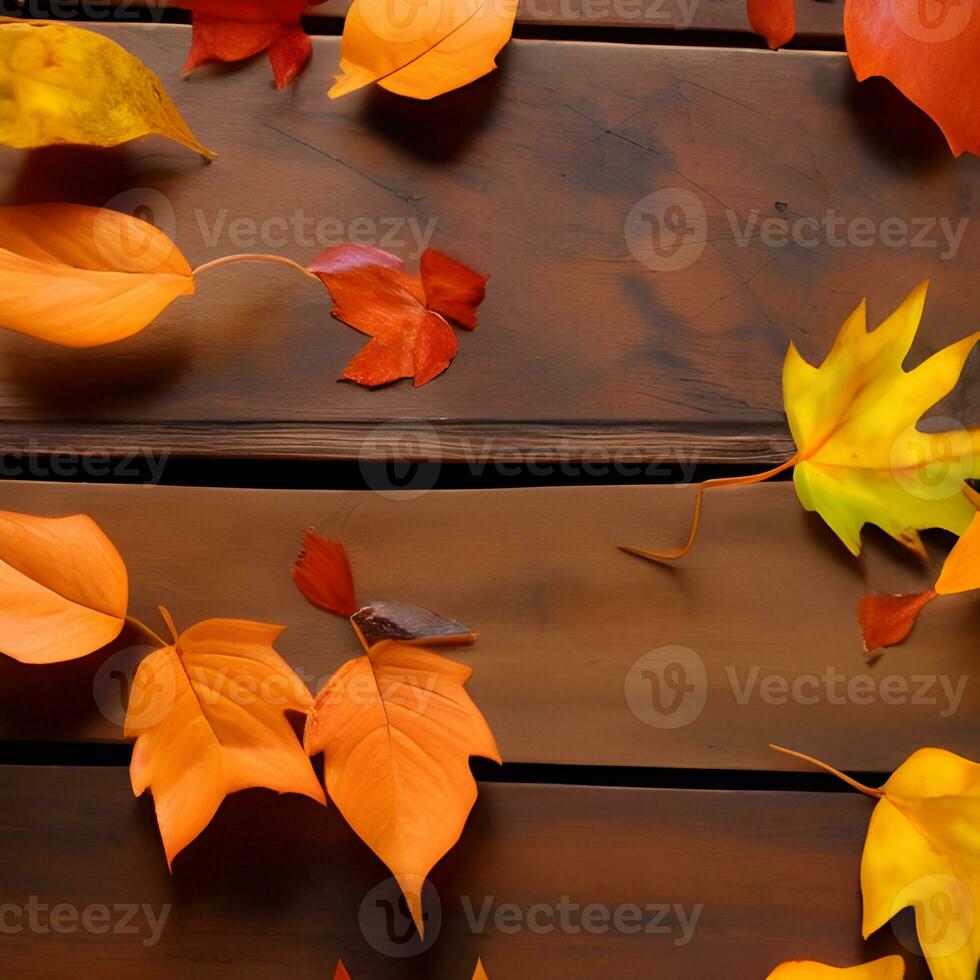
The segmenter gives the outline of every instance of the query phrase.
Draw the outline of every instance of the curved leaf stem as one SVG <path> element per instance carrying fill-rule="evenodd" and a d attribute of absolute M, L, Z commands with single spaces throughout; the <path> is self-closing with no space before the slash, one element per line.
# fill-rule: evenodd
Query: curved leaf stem
<path fill-rule="evenodd" d="M 243 262 L 269 262 L 289 265 L 315 281 L 320 281 L 316 275 L 306 269 L 298 263 L 284 256 L 269 254 L 241 253 L 226 256 L 207 262 L 192 271 L 195 277 L 202 273 L 227 265 Z"/>
<path fill-rule="evenodd" d="M 799 453 L 788 460 L 765 472 L 745 476 L 714 479 L 703 482 L 698 486 L 695 499 L 694 512 L 688 538 L 685 544 L 677 549 L 665 552 L 652 552 L 626 546 L 619 546 L 622 551 L 648 560 L 668 562 L 681 558 L 689 552 L 696 541 L 701 517 L 704 491 L 711 489 L 745 486 L 762 482 L 794 466 L 799 460 Z"/>
<path fill-rule="evenodd" d="M 172 644 L 162 638 L 152 629 L 140 620 L 128 614 L 125 618 L 125 622 L 140 632 L 147 638 L 161 647 L 165 647 Z"/>
<path fill-rule="evenodd" d="M 882 790 L 867 786 L 823 762 L 805 754 L 770 743 L 769 747 L 775 751 L 809 763 L 837 777 L 853 788 L 864 794 L 876 799 L 882 799 L 885 795 Z"/>

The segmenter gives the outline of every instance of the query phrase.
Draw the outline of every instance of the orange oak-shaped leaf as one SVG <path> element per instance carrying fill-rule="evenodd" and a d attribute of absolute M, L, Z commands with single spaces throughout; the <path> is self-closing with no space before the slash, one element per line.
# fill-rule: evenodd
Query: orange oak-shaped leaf
<path fill-rule="evenodd" d="M 345 21 L 340 60 L 341 73 L 329 91 L 330 98 L 337 98 L 373 82 L 397 94 L 420 99 L 429 99 L 466 85 L 496 68 L 495 58 L 510 38 L 517 9 L 517 0 L 444 0 L 440 2 L 414 4 L 406 14 L 388 0 L 354 0 Z"/>
<path fill-rule="evenodd" d="M 967 486 L 965 493 L 979 510 L 969 527 L 950 552 L 934 587 L 921 593 L 900 595 L 868 595 L 859 599 L 859 618 L 866 651 L 870 654 L 882 648 L 899 643 L 909 635 L 919 615 L 926 605 L 938 596 L 955 594 L 980 589 L 980 496 Z"/>
<path fill-rule="evenodd" d="M 191 48 L 183 73 L 187 75 L 196 67 L 209 61 L 232 62 L 248 58 L 267 50 L 277 87 L 281 89 L 289 85 L 305 66 L 312 53 L 312 42 L 300 23 L 308 0 L 177 0 L 176 5 L 192 12 L 193 34 Z"/>
<path fill-rule="evenodd" d="M 905 972 L 904 960 L 899 956 L 891 955 L 862 965 L 846 968 L 837 968 L 811 961 L 789 961 L 778 966 L 766 980 L 902 980 Z"/>
<path fill-rule="evenodd" d="M 796 0 L 747 0 L 747 12 L 749 21 L 753 31 L 765 38 L 770 47 L 774 49 L 780 48 L 792 40 L 796 33 Z"/>
<path fill-rule="evenodd" d="M 480 755 L 500 762 L 499 752 L 487 723 L 462 687 L 472 671 L 425 648 L 384 640 L 340 668 L 319 693 L 307 721 L 304 743 L 310 755 L 323 751 L 327 792 L 353 829 L 390 869 L 403 891 L 420 935 L 423 930 L 421 891 L 428 872 L 457 841 L 478 793 L 469 766 L 469 756 Z"/>
<path fill-rule="evenodd" d="M 857 79 L 862 81 L 871 76 L 884 76 L 934 120 L 942 130 L 954 154 L 958 156 L 964 151 L 980 155 L 980 44 L 980 20 L 974 0 L 847 0 L 844 15 L 846 45 Z"/>
<path fill-rule="evenodd" d="M 0 511 L 0 652 L 25 663 L 41 664 L 59 662 L 84 657 L 114 640 L 122 631 L 128 606 L 128 577 L 125 564 L 110 540 L 90 517 L 82 515 L 53 519 Z"/>
<path fill-rule="evenodd" d="M 448 318 L 469 330 L 476 328 L 476 309 L 484 298 L 486 278 L 441 253 L 429 250 L 421 257 L 419 278 L 408 275 L 397 257 L 374 247 L 345 244 L 327 249 L 307 268 L 325 284 L 333 300 L 333 316 L 373 338 L 350 362 L 343 376 L 365 386 L 383 385 L 402 378 L 412 377 L 417 388 L 444 372 L 457 352 L 458 343 Z"/>
<path fill-rule="evenodd" d="M 334 976 L 334 980 L 351 980 L 349 973 L 341 960 L 338 961 Z"/>
<path fill-rule="evenodd" d="M 69 204 L 40 204 L 0 208 L 0 327 L 69 347 L 91 347 L 120 340 L 139 332 L 178 296 L 194 294 L 195 286 L 191 267 L 173 242 L 150 223 L 112 210 Z"/>
<path fill-rule="evenodd" d="M 284 627 L 242 620 L 216 619 L 198 623 L 178 636 L 167 612 L 161 610 L 175 638 L 172 644 L 154 652 L 141 663 L 135 676 L 127 710 L 125 733 L 136 738 L 130 770 L 133 792 L 138 796 L 151 789 L 168 864 L 205 829 L 227 794 L 254 787 L 301 794 L 325 803 L 319 782 L 285 711 L 307 712 L 313 700 L 309 690 L 271 646 Z"/>

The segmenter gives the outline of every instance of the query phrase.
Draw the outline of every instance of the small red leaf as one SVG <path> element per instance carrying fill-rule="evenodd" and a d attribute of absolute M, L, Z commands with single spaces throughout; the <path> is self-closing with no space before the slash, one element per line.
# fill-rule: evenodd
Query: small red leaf
<path fill-rule="evenodd" d="M 859 618 L 866 652 L 870 654 L 882 648 L 899 643 L 909 635 L 922 609 L 936 596 L 936 592 L 931 589 L 921 593 L 904 595 L 866 595 L 859 600 Z"/>
<path fill-rule="evenodd" d="M 772 49 L 780 48 L 792 40 L 797 31 L 795 0 L 747 0 L 747 13 L 752 30 L 764 38 Z"/>
<path fill-rule="evenodd" d="M 459 325 L 473 331 L 477 325 L 477 309 L 485 297 L 485 288 L 488 277 L 479 274 L 437 250 L 429 249 L 423 254 L 420 264 L 420 274 L 426 298 L 426 305 L 432 310 L 454 321 Z"/>
<path fill-rule="evenodd" d="M 469 330 L 476 327 L 476 308 L 483 299 L 486 278 L 442 254 L 429 249 L 421 258 L 421 278 L 408 275 L 397 257 L 373 247 L 344 244 L 327 249 L 307 268 L 325 284 L 333 300 L 333 316 L 372 338 L 351 361 L 344 373 L 344 378 L 372 387 L 411 377 L 419 388 L 447 369 L 458 349 L 457 337 L 446 320 L 447 316 Z"/>
<path fill-rule="evenodd" d="M 191 49 L 183 73 L 188 75 L 195 67 L 210 61 L 231 62 L 247 59 L 267 49 L 277 86 L 283 88 L 292 82 L 306 64 L 312 52 L 312 43 L 300 24 L 308 0 L 176 0 L 176 5 L 191 10 L 193 31 Z"/>
<path fill-rule="evenodd" d="M 323 538 L 311 529 L 304 531 L 301 554 L 292 568 L 292 578 L 299 590 L 314 605 L 341 616 L 349 617 L 357 611 L 353 579 L 345 549 L 340 542 Z"/>
<path fill-rule="evenodd" d="M 338 960 L 338 962 L 333 980 L 351 980 L 350 976 L 343 963 L 342 960 Z"/>

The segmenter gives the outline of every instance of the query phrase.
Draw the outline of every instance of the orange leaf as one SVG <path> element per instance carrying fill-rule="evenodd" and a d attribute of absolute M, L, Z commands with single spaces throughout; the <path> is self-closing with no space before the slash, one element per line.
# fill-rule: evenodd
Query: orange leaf
<path fill-rule="evenodd" d="M 980 74 L 976 69 L 980 55 L 980 22 L 974 1 L 933 3 L 887 0 L 847 0 L 844 16 L 846 44 L 852 65 L 859 82 L 876 75 L 885 77 L 934 120 L 942 130 L 954 154 L 958 156 L 965 151 L 980 155 Z"/>
<path fill-rule="evenodd" d="M 192 11 L 193 32 L 191 50 L 182 74 L 187 75 L 196 67 L 209 61 L 232 62 L 251 57 L 267 49 L 277 87 L 281 89 L 289 85 L 302 70 L 312 54 L 312 42 L 301 26 L 302 14 L 307 5 L 306 0 L 177 0 L 176 5 Z"/>
<path fill-rule="evenodd" d="M 918 594 L 880 595 L 865 595 L 859 601 L 859 617 L 866 653 L 871 654 L 884 647 L 895 645 L 905 639 L 911 631 L 922 609 L 937 596 L 935 590 L 931 589 Z"/>
<path fill-rule="evenodd" d="M 292 579 L 299 589 L 310 602 L 319 607 L 342 616 L 349 617 L 357 611 L 353 579 L 345 549 L 339 541 L 324 539 L 312 529 L 304 531 L 301 554 L 292 568 Z"/>
<path fill-rule="evenodd" d="M 942 570 L 934 588 L 919 594 L 886 596 L 872 595 L 862 597 L 859 602 L 859 616 L 866 652 L 871 653 L 881 648 L 897 644 L 907 637 L 923 608 L 938 595 L 947 595 L 980 589 L 980 513 L 978 513 L 946 558 Z M 967 486 L 964 493 L 980 510 L 980 495 Z"/>
<path fill-rule="evenodd" d="M 796 34 L 796 0 L 747 0 L 747 13 L 752 30 L 764 38 L 772 49 L 780 48 L 790 42 Z"/>
<path fill-rule="evenodd" d="M 140 331 L 177 297 L 195 293 L 192 271 L 173 241 L 151 224 L 115 211 L 69 204 L 40 204 L 0 208 L 0 327 L 69 347 L 91 347 L 120 340 Z"/>
<path fill-rule="evenodd" d="M 350 976 L 343 963 L 342 960 L 338 960 L 337 966 L 335 971 L 334 980 L 351 980 Z"/>
<path fill-rule="evenodd" d="M 478 792 L 468 764 L 474 754 L 500 761 L 499 753 L 487 723 L 462 687 L 472 670 L 420 647 L 384 640 L 359 657 L 347 662 L 332 677 L 318 695 L 307 721 L 304 742 L 309 754 L 324 752 L 326 790 L 353 829 L 392 871 L 404 894 L 419 932 L 423 931 L 421 888 L 430 869 L 457 842 Z"/>
<path fill-rule="evenodd" d="M 81 515 L 55 519 L 0 512 L 0 652 L 25 663 L 41 664 L 59 662 L 84 657 L 114 640 L 122 631 L 128 606 L 128 577 L 125 564 L 110 540 L 90 517 Z"/>
<path fill-rule="evenodd" d="M 484 968 L 480 959 L 478 960 L 472 980 L 489 980 Z"/>
<path fill-rule="evenodd" d="M 318 780 L 285 712 L 291 710 L 306 713 L 312 702 L 311 693 L 271 646 L 283 627 L 240 620 L 207 620 L 189 628 L 178 637 L 168 613 L 161 609 L 175 638 L 174 643 L 151 654 L 139 666 L 128 703 L 125 735 L 136 738 L 130 770 L 133 792 L 138 796 L 150 787 L 168 863 L 206 828 L 226 795 L 254 786 L 302 794 L 321 803 L 325 802 Z"/>
<path fill-rule="evenodd" d="M 457 339 L 446 318 L 451 318 L 469 330 L 476 327 L 476 309 L 484 297 L 486 278 L 442 254 L 429 249 L 422 257 L 419 278 L 408 275 L 397 257 L 374 247 L 345 244 L 326 249 L 308 268 L 325 284 L 333 300 L 333 316 L 373 338 L 352 360 L 343 374 L 346 379 L 371 387 L 410 377 L 419 388 L 448 368 L 458 349 Z"/>
<path fill-rule="evenodd" d="M 394 93 L 419 99 L 430 99 L 465 85 L 494 70 L 496 56 L 510 38 L 517 9 L 517 0 L 445 0 L 441 2 L 413 4 L 406 15 L 388 0 L 353 0 L 344 25 L 340 62 L 341 73 L 328 93 L 334 99 L 374 82 Z"/>

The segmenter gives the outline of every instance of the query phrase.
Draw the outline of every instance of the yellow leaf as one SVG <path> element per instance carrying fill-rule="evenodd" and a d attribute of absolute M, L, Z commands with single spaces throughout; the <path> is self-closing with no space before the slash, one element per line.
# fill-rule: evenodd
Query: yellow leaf
<path fill-rule="evenodd" d="M 208 825 L 226 795 L 248 788 L 265 787 L 282 793 L 295 792 L 324 803 L 322 788 L 285 712 L 289 710 L 306 713 L 312 702 L 311 693 L 271 646 L 283 627 L 240 620 L 209 620 L 196 624 L 177 637 L 168 613 L 161 609 L 174 636 L 174 643 L 152 653 L 139 666 L 128 703 L 125 730 L 127 737 L 137 737 L 129 773 L 137 797 L 150 787 L 168 863 Z"/>
<path fill-rule="evenodd" d="M 950 595 L 980 589 L 980 495 L 968 487 L 966 493 L 967 499 L 978 509 L 969 527 L 947 556 L 935 587 L 935 592 L 939 595 Z"/>
<path fill-rule="evenodd" d="M 109 539 L 89 516 L 80 515 L 54 519 L 0 511 L 0 652 L 20 661 L 35 664 L 60 662 L 85 656 L 113 641 L 122 631 L 128 606 L 128 575 L 124 562 Z"/>
<path fill-rule="evenodd" d="M 980 428 L 926 433 L 916 427 L 921 415 L 955 387 L 966 360 L 980 337 L 980 331 L 944 349 L 907 373 L 902 366 L 917 333 L 928 284 L 923 282 L 875 331 L 867 332 L 864 302 L 845 323 L 830 353 L 818 368 L 806 362 L 791 344 L 783 373 L 784 404 L 798 451 L 793 480 L 804 508 L 818 512 L 853 553 L 858 555 L 863 524 L 874 523 L 905 545 L 920 551 L 919 529 L 939 527 L 962 535 L 975 513 L 961 491 L 966 478 L 980 475 Z"/>
<path fill-rule="evenodd" d="M 918 939 L 934 980 L 975 980 L 980 959 L 980 917 L 977 903 L 980 898 L 980 765 L 943 749 L 926 748 L 916 751 L 892 775 L 880 790 L 867 787 L 817 760 L 773 746 L 778 750 L 819 765 L 878 801 L 872 814 L 861 863 L 860 875 L 864 906 L 862 932 L 866 939 L 906 907 L 914 908 Z"/>
<path fill-rule="evenodd" d="M 904 976 L 904 962 L 900 956 L 892 955 L 858 966 L 847 968 L 837 968 L 811 961 L 792 961 L 781 964 L 769 976 L 766 980 L 901 980 Z"/>
<path fill-rule="evenodd" d="M 354 0 L 346 19 L 341 48 L 340 73 L 329 92 L 330 98 L 337 98 L 373 82 L 397 94 L 420 99 L 429 99 L 466 85 L 496 68 L 495 57 L 511 37 L 518 0 L 439 0 L 419 4 L 408 0 Z"/>
<path fill-rule="evenodd" d="M 146 222 L 111 210 L 68 204 L 42 204 L 0 208 L 0 327 L 69 347 L 89 347 L 118 341 L 141 330 L 178 296 L 194 294 L 195 286 L 192 270 L 178 248 L 163 232 Z"/>
<path fill-rule="evenodd" d="M 354 830 L 391 870 L 403 891 L 420 935 L 423 930 L 421 893 L 425 878 L 437 861 L 456 843 L 478 794 L 469 766 L 469 756 L 478 755 L 501 761 L 488 725 L 463 688 L 472 671 L 425 648 L 384 640 L 341 667 L 319 693 L 307 721 L 304 743 L 309 754 L 324 753 L 326 787 L 331 798 Z"/>
<path fill-rule="evenodd" d="M 55 23 L 12 21 L 0 23 L 0 142 L 20 150 L 65 143 L 109 147 L 154 133 L 177 141 L 210 159 L 216 155 L 197 140 L 171 101 L 159 78 L 130 53 L 109 39 L 91 31 Z"/>

